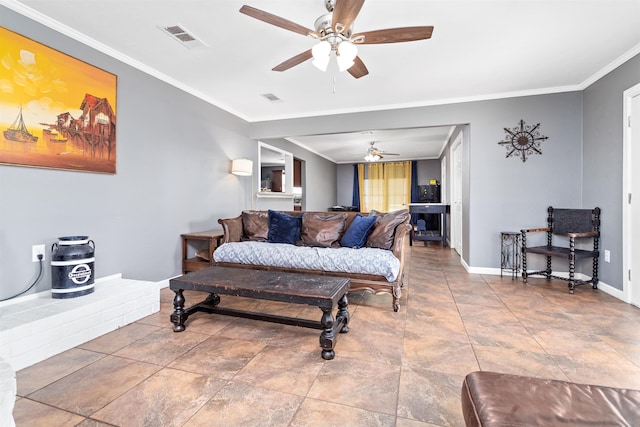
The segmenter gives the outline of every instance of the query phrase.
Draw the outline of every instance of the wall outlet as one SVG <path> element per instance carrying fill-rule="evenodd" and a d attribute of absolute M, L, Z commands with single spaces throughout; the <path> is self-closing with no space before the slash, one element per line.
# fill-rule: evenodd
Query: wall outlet
<path fill-rule="evenodd" d="M 608 263 L 610 263 L 610 251 L 608 250 L 604 250 L 604 261 Z"/>
<path fill-rule="evenodd" d="M 45 259 L 45 246 L 46 245 L 43 244 L 39 245 L 33 245 L 32 248 L 32 262 L 39 262 L 38 255 L 42 254 L 42 261 L 46 260 Z"/>

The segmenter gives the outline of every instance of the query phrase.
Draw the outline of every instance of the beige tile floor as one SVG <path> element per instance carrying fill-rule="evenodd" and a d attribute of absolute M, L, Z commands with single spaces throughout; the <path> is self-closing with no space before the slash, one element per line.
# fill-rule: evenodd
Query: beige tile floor
<path fill-rule="evenodd" d="M 590 287 L 580 287 L 570 296 L 565 283 L 534 279 L 527 284 L 505 277 L 467 274 L 454 251 L 432 244 L 407 247 L 407 279 L 399 313 L 393 313 L 389 295 L 352 294 L 350 332 L 339 337 L 334 361 L 322 360 L 316 330 L 199 313 L 189 318 L 186 331 L 174 334 L 169 321 L 174 293 L 165 288 L 161 293 L 161 311 L 125 327 L 18 372 L 18 398 L 14 412 L 17 426 L 360 426 L 463 426 L 459 393 L 464 376 L 471 371 L 486 370 L 594 384 L 640 389 L 640 310 Z M 321 313 L 317 308 L 222 297 L 224 304 L 263 310 L 277 310 L 318 320 Z M 186 294 L 187 303 L 196 301 L 200 294 Z"/>

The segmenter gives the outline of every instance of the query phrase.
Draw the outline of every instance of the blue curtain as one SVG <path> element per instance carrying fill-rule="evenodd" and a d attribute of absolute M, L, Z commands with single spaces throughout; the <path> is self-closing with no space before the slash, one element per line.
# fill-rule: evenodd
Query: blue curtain
<path fill-rule="evenodd" d="M 419 201 L 418 181 L 417 172 L 417 161 L 412 161 L 411 168 L 411 203 L 415 203 Z M 418 219 L 418 214 L 411 214 L 411 220 L 413 224 L 416 224 Z"/>
<path fill-rule="evenodd" d="M 353 178 L 352 206 L 356 207 L 358 212 L 360 211 L 360 197 L 359 186 L 358 165 L 356 164 L 353 165 L 354 169 Z"/>

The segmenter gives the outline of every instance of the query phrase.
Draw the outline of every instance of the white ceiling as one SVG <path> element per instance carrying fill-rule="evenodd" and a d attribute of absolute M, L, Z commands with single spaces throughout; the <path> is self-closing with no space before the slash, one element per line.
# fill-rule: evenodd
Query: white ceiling
<path fill-rule="evenodd" d="M 438 159 L 455 127 L 451 126 L 422 127 L 421 128 L 382 130 L 368 130 L 359 132 L 324 135 L 315 135 L 291 137 L 286 139 L 311 151 L 319 154 L 337 163 L 347 163 L 362 162 L 371 142 L 375 142 L 374 147 L 385 152 L 394 154 L 383 154 L 383 161 L 427 159 Z"/>
<path fill-rule="evenodd" d="M 324 74 L 307 61 L 284 72 L 270 71 L 275 65 L 312 47 L 315 40 L 268 24 L 239 13 L 240 6 L 247 4 L 312 29 L 316 18 L 327 12 L 322 0 L 1 0 L 2 4 L 198 96 L 250 122 L 290 118 L 428 105 L 582 89 L 621 63 L 640 52 L 640 0 L 512 0 L 508 1 L 458 0 L 367 0 L 354 24 L 354 32 L 409 26 L 431 25 L 435 27 L 431 40 L 381 45 L 360 45 L 358 54 L 369 70 L 369 75 L 358 79 L 332 69 Z M 379 149 L 401 153 L 403 158 L 436 158 L 442 148 L 443 140 L 435 141 L 434 135 L 448 136 L 450 127 L 421 130 L 426 135 L 418 136 L 418 130 L 403 130 L 399 133 L 376 132 L 372 135 L 355 134 L 296 137 L 296 142 L 339 163 L 360 161 L 370 141 L 380 141 Z M 205 47 L 187 49 L 157 27 L 180 25 L 201 40 Z M 275 94 L 282 102 L 268 102 L 261 94 Z"/>

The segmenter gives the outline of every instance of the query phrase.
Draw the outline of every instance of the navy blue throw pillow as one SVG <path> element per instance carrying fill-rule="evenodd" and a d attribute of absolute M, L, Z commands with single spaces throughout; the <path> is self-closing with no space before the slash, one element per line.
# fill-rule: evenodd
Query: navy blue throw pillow
<path fill-rule="evenodd" d="M 268 242 L 273 243 L 282 243 L 295 244 L 300 238 L 302 216 L 292 216 L 282 212 L 270 210 L 268 210 Z"/>
<path fill-rule="evenodd" d="M 344 234 L 340 241 L 341 246 L 355 248 L 357 249 L 363 247 L 367 240 L 367 238 L 373 227 L 377 219 L 375 216 L 364 216 L 357 214 Z"/>

